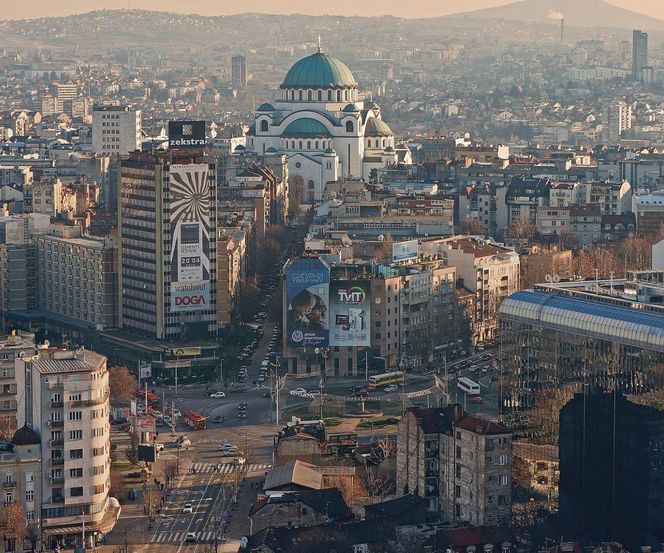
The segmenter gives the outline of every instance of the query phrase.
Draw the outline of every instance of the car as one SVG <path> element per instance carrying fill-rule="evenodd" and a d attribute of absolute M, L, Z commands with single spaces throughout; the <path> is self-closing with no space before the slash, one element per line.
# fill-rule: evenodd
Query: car
<path fill-rule="evenodd" d="M 398 387 L 396 384 L 392 384 L 390 385 L 389 385 L 384 388 L 384 392 L 388 393 L 392 393 L 398 391 Z"/>
<path fill-rule="evenodd" d="M 210 395 L 211 398 L 225 398 L 226 396 L 226 395 L 223 391 L 219 391 Z"/>
<path fill-rule="evenodd" d="M 483 402 L 483 398 L 482 400 L 481 396 L 475 396 L 471 398 L 470 401 L 475 404 L 482 404 Z"/>
<path fill-rule="evenodd" d="M 178 409 L 174 409 L 173 412 L 176 418 L 180 418 L 182 415 L 181 411 Z"/>
<path fill-rule="evenodd" d="M 487 367 L 483 367 L 481 370 L 481 372 L 485 374 L 488 373 L 488 369 Z"/>
<path fill-rule="evenodd" d="M 186 533 L 185 542 L 189 543 L 193 543 L 197 542 L 197 537 L 196 533 L 192 532 L 188 532 Z"/>
<path fill-rule="evenodd" d="M 237 448 L 233 447 L 234 448 L 230 448 L 222 450 L 221 451 L 221 456 L 224 457 L 235 457 L 239 455 L 239 451 Z"/>
<path fill-rule="evenodd" d="M 213 418 L 213 423 L 218 424 L 219 424 L 223 423 L 225 419 L 223 416 L 219 415 L 218 415 Z"/>
<path fill-rule="evenodd" d="M 157 453 L 163 451 L 165 446 L 163 444 L 159 443 L 155 445 Z"/>
<path fill-rule="evenodd" d="M 192 503 L 185 503 L 182 510 L 183 513 L 193 513 L 193 508 Z"/>
<path fill-rule="evenodd" d="M 311 396 L 320 396 L 321 394 L 320 390 L 318 389 L 312 389 L 307 391 L 307 394 Z"/>
<path fill-rule="evenodd" d="M 243 393 L 247 391 L 247 388 L 244 386 L 236 386 L 238 387 L 234 387 L 229 390 L 229 393 Z"/>
<path fill-rule="evenodd" d="M 241 419 L 246 419 L 246 412 L 243 410 L 238 412 L 238 418 Z"/>
<path fill-rule="evenodd" d="M 257 380 L 260 383 L 265 382 L 266 378 L 267 377 L 263 374 L 260 374 Z"/>
<path fill-rule="evenodd" d="M 291 390 L 290 395 L 302 395 L 307 393 L 306 389 L 301 387 Z"/>
<path fill-rule="evenodd" d="M 220 443 L 217 450 L 222 451 L 230 449 L 238 449 L 233 444 L 227 443 Z"/>
<path fill-rule="evenodd" d="M 238 407 L 239 410 L 246 410 L 248 408 L 248 404 L 245 402 L 243 402 L 239 404 Z"/>

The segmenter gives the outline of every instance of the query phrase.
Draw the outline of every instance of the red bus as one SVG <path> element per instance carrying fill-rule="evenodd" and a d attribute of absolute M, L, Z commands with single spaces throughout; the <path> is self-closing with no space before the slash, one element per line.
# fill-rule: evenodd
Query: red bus
<path fill-rule="evenodd" d="M 206 418 L 199 413 L 195 411 L 191 410 L 186 410 L 182 412 L 183 419 L 188 426 L 195 430 L 206 430 Z"/>
<path fill-rule="evenodd" d="M 158 396 L 150 392 L 148 392 L 137 390 L 135 396 L 138 400 L 145 401 L 147 396 L 147 400 L 148 406 L 155 409 L 159 407 L 160 401 Z"/>

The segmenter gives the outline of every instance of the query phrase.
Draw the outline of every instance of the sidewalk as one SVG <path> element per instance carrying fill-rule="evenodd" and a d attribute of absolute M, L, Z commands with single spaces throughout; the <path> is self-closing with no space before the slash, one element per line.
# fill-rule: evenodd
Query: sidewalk
<path fill-rule="evenodd" d="M 229 519 L 224 534 L 227 540 L 239 540 L 243 537 L 249 535 L 250 526 L 248 517 L 251 506 L 257 499 L 257 495 L 260 491 L 258 486 L 264 479 L 264 475 L 254 473 L 243 480 L 240 486 L 237 505 L 232 506 Z M 254 488 L 250 487 L 253 482 Z"/>

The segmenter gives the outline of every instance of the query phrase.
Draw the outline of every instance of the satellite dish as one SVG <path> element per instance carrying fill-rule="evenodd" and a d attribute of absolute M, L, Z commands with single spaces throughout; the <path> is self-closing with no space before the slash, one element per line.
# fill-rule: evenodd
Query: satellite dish
<path fill-rule="evenodd" d="M 550 283 L 551 282 L 553 281 L 553 278 L 551 274 L 546 274 L 545 277 L 545 281 Z"/>
<path fill-rule="evenodd" d="M 242 549 L 245 549 L 247 547 L 248 543 L 248 538 L 243 536 L 240 541 L 240 545 Z"/>
<path fill-rule="evenodd" d="M 556 274 L 554 275 L 553 276 L 553 281 L 554 283 L 558 283 L 560 280 L 560 276 Z"/>
<path fill-rule="evenodd" d="M 383 236 L 382 234 L 378 236 L 378 240 L 382 242 L 383 241 L 385 240 L 384 234 Z"/>

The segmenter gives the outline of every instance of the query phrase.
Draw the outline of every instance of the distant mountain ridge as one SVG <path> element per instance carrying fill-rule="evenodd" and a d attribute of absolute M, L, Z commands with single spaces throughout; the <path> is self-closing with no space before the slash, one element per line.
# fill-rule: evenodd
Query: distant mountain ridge
<path fill-rule="evenodd" d="M 586 27 L 600 27 L 664 31 L 664 21 L 650 16 L 615 6 L 603 0 L 522 0 L 504 6 L 489 8 L 450 15 L 448 19 L 461 18 L 503 19 L 512 21 L 533 22 L 544 22 L 557 12 L 563 15 L 566 25 Z"/>

